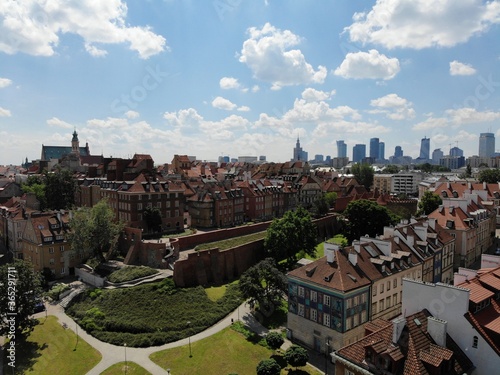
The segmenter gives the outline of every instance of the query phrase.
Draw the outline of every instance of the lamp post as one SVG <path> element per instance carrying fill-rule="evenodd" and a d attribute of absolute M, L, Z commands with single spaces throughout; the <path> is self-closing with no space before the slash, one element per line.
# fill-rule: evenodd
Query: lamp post
<path fill-rule="evenodd" d="M 126 349 L 127 345 L 128 344 L 124 343 L 124 347 L 125 359 L 125 374 L 127 374 L 127 362 Z"/>
<path fill-rule="evenodd" d="M 328 339 L 326 339 L 325 344 L 325 375 L 328 375 L 328 357 L 329 347 L 329 343 Z"/>
<path fill-rule="evenodd" d="M 189 354 L 190 352 L 189 356 L 191 359 L 192 355 L 191 345 L 190 336 L 190 332 L 188 332 L 188 336 L 189 348 Z M 189 329 L 190 327 L 191 322 L 187 321 L 187 325 Z"/>

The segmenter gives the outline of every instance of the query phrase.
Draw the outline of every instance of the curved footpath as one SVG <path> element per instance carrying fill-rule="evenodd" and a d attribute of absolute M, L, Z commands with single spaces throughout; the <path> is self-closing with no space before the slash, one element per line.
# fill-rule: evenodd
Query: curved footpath
<path fill-rule="evenodd" d="M 64 309 L 58 304 L 56 305 L 48 305 L 47 313 L 58 318 L 61 325 L 65 324 L 76 333 L 84 340 L 101 353 L 102 357 L 101 361 L 86 374 L 89 375 L 98 375 L 112 365 L 116 363 L 124 361 L 125 349 L 123 346 L 118 346 L 103 342 L 95 338 L 80 328 L 72 318 L 65 314 Z M 237 321 L 238 318 L 254 332 L 260 335 L 267 333 L 269 331 L 259 323 L 251 313 L 248 305 L 244 303 L 235 310 L 216 324 L 195 335 L 191 336 L 191 343 L 208 337 L 218 332 L 231 325 L 232 321 Z M 152 353 L 166 349 L 185 345 L 189 342 L 187 338 L 160 346 L 156 346 L 145 348 L 137 348 L 127 347 L 126 350 L 127 361 L 134 362 L 138 364 L 151 373 L 157 375 L 163 374 L 168 375 L 168 372 L 153 362 L 149 357 Z M 40 318 L 45 316 L 45 311 L 34 316 Z"/>

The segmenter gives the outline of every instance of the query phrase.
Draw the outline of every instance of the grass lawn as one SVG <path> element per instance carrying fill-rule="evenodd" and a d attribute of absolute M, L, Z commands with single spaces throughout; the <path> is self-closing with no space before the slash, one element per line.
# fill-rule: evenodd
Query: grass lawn
<path fill-rule="evenodd" d="M 133 362 L 128 361 L 127 364 L 126 374 L 135 375 L 152 375 L 151 373 L 143 368 L 139 365 Z M 101 373 L 101 375 L 123 375 L 125 372 L 125 362 L 121 362 L 113 365 Z"/>
<path fill-rule="evenodd" d="M 315 249 L 316 250 L 315 255 L 314 257 L 304 253 L 305 252 L 300 252 L 297 259 L 304 258 L 312 260 L 316 260 L 324 256 L 324 247 L 323 242 L 322 242 L 318 244 Z"/>
<path fill-rule="evenodd" d="M 147 276 L 153 275 L 158 273 L 159 271 L 155 269 L 149 267 L 143 266 L 125 266 L 118 270 L 113 272 L 108 276 L 108 280 L 113 283 L 119 283 L 129 281 Z"/>
<path fill-rule="evenodd" d="M 31 333 L 26 342 L 16 344 L 16 365 L 15 374 L 22 374 L 52 375 L 61 374 L 85 374 L 92 368 L 99 363 L 102 357 L 100 353 L 80 338 L 76 346 L 77 336 L 72 330 L 63 328 L 56 317 L 52 316 L 39 319 L 40 322 Z M 4 373 L 8 374 L 12 373 L 12 367 L 7 366 L 7 360 L 4 356 Z"/>
<path fill-rule="evenodd" d="M 221 250 L 225 250 L 251 242 L 263 239 L 266 237 L 266 231 L 262 231 L 264 232 L 260 232 L 248 235 L 232 238 L 215 242 L 208 243 L 197 245 L 194 250 L 203 250 L 215 248 L 219 248 Z"/>
<path fill-rule="evenodd" d="M 236 308 L 242 301 L 237 285 L 231 284 L 223 288 L 216 288 L 208 294 L 201 286 L 194 288 L 176 288 L 171 279 L 166 279 L 161 282 L 147 284 L 128 288 L 108 290 L 101 290 L 97 292 L 81 293 L 67 309 L 66 314 L 78 319 L 81 327 L 98 339 L 117 345 L 125 343 L 132 347 L 142 347 L 153 346 L 182 339 L 204 330 L 216 323 Z"/>
<path fill-rule="evenodd" d="M 257 365 L 261 360 L 269 358 L 273 355 L 273 351 L 246 339 L 242 334 L 237 332 L 230 328 L 227 328 L 222 331 L 206 339 L 191 343 L 192 357 L 189 356 L 189 349 L 188 345 L 153 353 L 150 357 L 154 362 L 165 369 L 170 369 L 172 374 L 179 375 L 210 375 L 243 374 L 255 374 Z M 322 374 L 309 367 L 299 368 L 299 371 L 288 371 L 283 368 L 281 374 L 295 375 L 304 374 L 319 375 Z M 284 368 L 284 360 L 279 361 Z M 275 359 L 283 358 L 279 355 Z"/>

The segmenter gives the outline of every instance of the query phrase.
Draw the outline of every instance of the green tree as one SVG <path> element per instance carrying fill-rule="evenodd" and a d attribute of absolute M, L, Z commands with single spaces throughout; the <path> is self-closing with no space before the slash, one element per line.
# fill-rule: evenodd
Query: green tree
<path fill-rule="evenodd" d="M 71 171 L 64 169 L 62 169 L 55 172 L 45 173 L 44 175 L 44 179 L 46 186 L 45 192 L 47 207 L 49 209 L 57 210 L 64 209 L 71 209 L 75 204 L 75 196 L 78 186 L 76 181 Z"/>
<path fill-rule="evenodd" d="M 500 182 L 500 169 L 496 168 L 498 169 L 485 169 L 481 171 L 480 172 L 478 178 L 480 182 L 484 182 L 493 184 L 494 183 Z"/>
<path fill-rule="evenodd" d="M 337 234 L 330 240 L 334 243 L 339 245 L 343 247 L 348 246 L 349 243 L 347 238 L 342 234 Z"/>
<path fill-rule="evenodd" d="M 296 368 L 301 366 L 305 366 L 306 365 L 309 358 L 307 350 L 297 345 L 291 345 L 286 351 L 284 357 L 287 362 L 287 363 Z"/>
<path fill-rule="evenodd" d="M 327 192 L 325 195 L 325 199 L 327 203 L 330 208 L 334 207 L 338 196 L 336 192 Z"/>
<path fill-rule="evenodd" d="M 352 166 L 352 173 L 358 182 L 359 183 L 364 186 L 368 190 L 370 190 L 370 188 L 373 184 L 374 175 L 374 171 L 372 167 L 367 164 L 357 163 Z"/>
<path fill-rule="evenodd" d="M 241 275 L 239 282 L 239 288 L 244 298 L 249 299 L 251 304 L 258 302 L 261 310 L 264 315 L 271 315 L 275 306 L 279 304 L 283 295 L 287 289 L 287 278 L 276 266 L 275 260 L 271 258 L 267 258 L 251 267 Z"/>
<path fill-rule="evenodd" d="M 42 176 L 29 176 L 27 180 L 21 187 L 24 193 L 33 193 L 40 204 L 40 210 L 45 210 L 47 205 L 46 198 L 46 185 L 41 177 Z"/>
<path fill-rule="evenodd" d="M 256 369 L 257 375 L 279 375 L 281 370 L 281 368 L 279 364 L 278 364 L 276 360 L 271 358 L 272 359 L 265 359 L 259 362 Z"/>
<path fill-rule="evenodd" d="M 326 200 L 326 198 L 324 194 L 320 194 L 314 201 L 312 210 L 315 216 L 318 217 L 323 216 L 327 214 L 329 210 L 329 206 Z"/>
<path fill-rule="evenodd" d="M 278 349 L 283 345 L 284 341 L 284 339 L 280 333 L 275 331 L 270 331 L 266 336 L 266 342 L 271 349 L 274 350 Z"/>
<path fill-rule="evenodd" d="M 343 214 L 346 221 L 346 231 L 345 235 L 350 242 L 367 234 L 371 237 L 374 237 L 379 234 L 382 234 L 384 226 L 386 226 L 397 223 L 399 219 L 393 215 L 386 207 L 378 205 L 376 202 L 367 200 L 356 200 L 350 202 Z"/>
<path fill-rule="evenodd" d="M 39 274 L 33 271 L 33 267 L 31 263 L 17 259 L 12 263 L 0 266 L 0 335 L 5 336 L 12 341 L 16 342 L 16 337 L 21 337 L 30 332 L 37 323 L 37 320 L 31 317 L 35 310 L 37 299 L 42 293 L 41 284 L 41 278 Z"/>
<path fill-rule="evenodd" d="M 315 253 L 315 248 L 317 241 L 317 227 L 312 221 L 309 212 L 300 206 L 296 211 L 287 211 L 282 218 L 273 220 L 267 231 L 264 246 L 269 255 L 278 260 L 287 259 L 291 265 L 296 261 L 296 255 L 300 251 L 313 256 Z"/>
<path fill-rule="evenodd" d="M 161 213 L 160 209 L 157 207 L 147 206 L 143 213 L 144 221 L 145 219 L 149 231 L 161 231 L 162 220 Z"/>
<path fill-rule="evenodd" d="M 71 232 L 69 234 L 69 240 L 72 245 L 72 249 L 84 256 L 93 255 L 101 262 L 111 257 L 116 247 L 119 236 L 123 228 L 123 223 L 115 221 L 115 215 L 107 200 L 103 199 L 92 208 L 84 207 L 76 211 L 70 221 Z M 105 259 L 103 253 L 107 254 Z"/>
<path fill-rule="evenodd" d="M 423 195 L 418 204 L 418 209 L 416 213 L 417 216 L 428 215 L 438 208 L 442 204 L 442 200 L 440 196 L 430 191 L 425 191 Z"/>

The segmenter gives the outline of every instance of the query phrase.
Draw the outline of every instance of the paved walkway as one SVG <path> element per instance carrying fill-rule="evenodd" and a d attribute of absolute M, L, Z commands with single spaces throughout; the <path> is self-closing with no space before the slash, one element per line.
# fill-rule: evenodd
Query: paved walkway
<path fill-rule="evenodd" d="M 65 324 L 83 339 L 102 354 L 102 359 L 96 366 L 87 373 L 87 375 L 97 375 L 112 365 L 119 362 L 123 362 L 125 358 L 125 349 L 126 351 L 127 361 L 135 362 L 153 374 L 163 375 L 168 375 L 168 372 L 150 360 L 149 356 L 154 352 L 170 348 L 186 345 L 188 344 L 188 338 L 159 346 L 144 348 L 135 348 L 118 346 L 103 342 L 95 338 L 87 333 L 81 328 L 65 313 L 63 308 L 58 305 L 48 305 L 47 314 L 56 316 L 61 324 Z M 191 337 L 191 342 L 195 342 L 204 339 L 218 332 L 231 325 L 232 322 L 239 319 L 253 331 L 262 336 L 269 331 L 259 323 L 251 313 L 248 304 L 244 303 L 237 309 L 213 326 Z M 37 317 L 44 317 L 46 312 L 42 312 L 35 315 Z"/>

